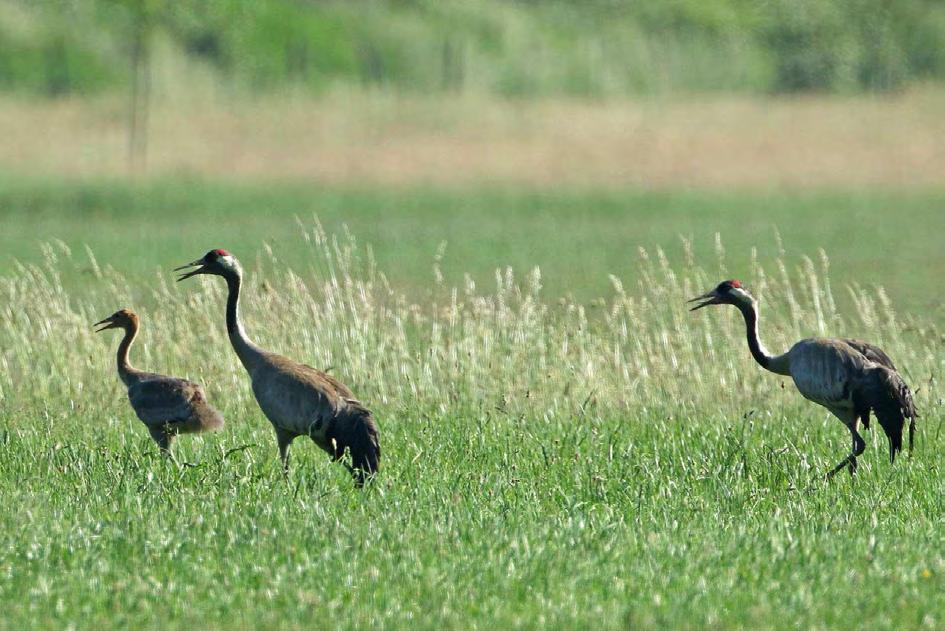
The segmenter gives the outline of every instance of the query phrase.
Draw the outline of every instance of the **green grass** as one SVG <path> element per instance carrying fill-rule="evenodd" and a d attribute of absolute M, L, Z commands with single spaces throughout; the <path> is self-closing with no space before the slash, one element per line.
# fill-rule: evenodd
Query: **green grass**
<path fill-rule="evenodd" d="M 859 480 L 852 482 L 844 475 L 825 487 L 812 479 L 847 447 L 841 426 L 805 406 L 791 406 L 747 427 L 737 422 L 737 405 L 724 403 L 727 413 L 702 414 L 669 406 L 645 414 L 517 416 L 464 404 L 446 413 L 409 406 L 380 408 L 386 463 L 376 489 L 354 493 L 345 473 L 299 440 L 288 483 L 279 474 L 273 438 L 255 408 L 230 405 L 227 433 L 197 441 L 182 441 L 182 452 L 199 466 L 182 470 L 161 461 L 114 393 L 107 416 L 97 409 L 45 420 L 56 428 L 26 426 L 22 417 L 10 418 L 0 460 L 6 541 L 0 556 L 5 576 L 0 585 L 7 624 L 106 626 L 211 624 L 362 627 L 379 621 L 392 626 L 624 625 L 843 626 L 851 618 L 879 628 L 911 628 L 940 621 L 945 562 L 940 499 L 945 490 L 935 454 L 943 447 L 928 429 L 917 456 L 889 468 L 883 448 L 869 449 Z M 256 446 L 225 458 L 224 450 L 247 443 Z"/>
<path fill-rule="evenodd" d="M 945 559 L 942 523 L 942 329 L 927 314 L 898 307 L 929 300 L 911 284 L 889 286 L 895 302 L 867 287 L 840 304 L 846 282 L 873 270 L 878 281 L 911 273 L 932 282 L 941 269 L 935 194 L 769 196 L 648 193 L 551 193 L 228 188 L 163 183 L 146 188 L 6 185 L 1 247 L 29 262 L 0 274 L 0 592 L 5 626 L 105 627 L 387 626 L 392 627 L 841 627 L 850 623 L 894 629 L 941 625 Z M 856 481 L 843 474 L 827 485 L 819 477 L 846 454 L 850 438 L 840 423 L 796 393 L 791 382 L 757 368 L 745 348 L 741 321 L 730 307 L 689 314 L 683 300 L 719 280 L 724 265 L 750 283 L 763 302 L 762 335 L 772 351 L 813 333 L 859 335 L 885 347 L 913 386 L 922 417 L 917 452 L 889 466 L 883 434 L 874 427 Z M 374 485 L 356 492 L 345 470 L 302 439 L 294 443 L 291 475 L 282 479 L 271 428 L 258 409 L 223 329 L 224 288 L 216 277 L 173 284 L 165 270 L 219 244 L 237 251 L 251 274 L 244 309 L 248 331 L 263 346 L 333 371 L 373 409 L 381 429 L 383 467 Z M 179 466 L 162 460 L 128 406 L 113 367 L 117 333 L 92 334 L 90 324 L 130 302 L 140 311 L 144 328 L 131 360 L 140 367 L 197 379 L 228 420 L 223 432 L 178 441 Z M 333 229 L 346 220 L 361 240 L 375 244 L 376 265 L 354 241 L 290 218 L 313 210 Z M 40 254 L 31 242 L 56 236 L 90 244 L 102 268 L 52 245 Z M 749 243 L 769 241 L 778 222 L 789 257 L 748 258 Z M 452 290 L 462 268 L 484 278 L 507 262 L 523 273 Z M 441 239 L 450 239 L 442 283 L 433 283 L 432 254 Z M 638 256 L 637 243 L 663 244 L 678 257 Z M 728 249 L 724 262 L 711 250 L 712 230 L 722 230 Z M 676 232 L 697 234 L 695 253 L 676 245 Z M 868 234 L 902 256 L 867 252 Z M 587 276 L 577 300 L 556 297 Z M 607 271 L 618 272 L 626 286 L 606 290 Z M 831 256 L 829 276 L 814 250 L 821 244 Z M 278 248 L 254 260 L 264 238 Z M 795 270 L 805 252 L 817 262 Z M 594 307 L 582 300 L 606 292 Z M 540 262 L 543 276 L 526 273 Z"/>
<path fill-rule="evenodd" d="M 416 299 L 427 299 L 439 247 L 447 245 L 439 266 L 448 285 L 461 285 L 466 272 L 482 287 L 495 287 L 495 270 L 510 266 L 522 274 L 539 265 L 547 299 L 570 295 L 583 302 L 611 295 L 610 273 L 633 285 L 639 248 L 661 247 L 676 265 L 685 257 L 682 237 L 692 240 L 697 257 L 714 256 L 716 232 L 726 248 L 728 273 L 740 278 L 750 269 L 753 247 L 761 264 L 770 265 L 779 255 L 778 233 L 788 266 L 798 266 L 824 248 L 831 256 L 832 276 L 840 289 L 849 284 L 885 287 L 901 312 L 943 317 L 944 301 L 938 291 L 945 259 L 940 236 L 945 229 L 945 192 L 777 193 L 538 191 L 504 188 L 434 189 L 428 188 L 366 189 L 314 186 L 231 185 L 169 180 L 139 186 L 106 183 L 60 184 L 48 181 L 18 182 L 0 183 L 0 264 L 9 265 L 11 257 L 28 263 L 41 259 L 39 244 L 54 239 L 63 239 L 81 260 L 83 245 L 89 245 L 101 265 L 111 265 L 132 280 L 131 300 L 145 299 L 156 273 L 167 274 L 171 267 L 190 261 L 210 248 L 225 247 L 245 260 L 256 260 L 268 243 L 279 260 L 296 269 L 305 269 L 311 258 L 311 246 L 301 239 L 297 218 L 307 223 L 315 214 L 330 232 L 340 232 L 344 226 L 371 248 L 379 266 L 397 289 Z M 80 271 L 65 269 L 67 285 L 82 287 L 88 277 Z M 838 291 L 838 300 L 850 307 L 844 291 Z"/>

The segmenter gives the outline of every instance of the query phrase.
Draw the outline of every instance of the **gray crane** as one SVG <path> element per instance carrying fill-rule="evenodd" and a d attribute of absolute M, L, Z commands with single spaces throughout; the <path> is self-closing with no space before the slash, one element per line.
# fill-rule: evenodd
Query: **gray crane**
<path fill-rule="evenodd" d="M 226 327 L 232 346 L 251 379 L 253 393 L 260 407 L 273 426 L 275 431 L 284 472 L 288 472 L 288 448 L 297 436 L 308 436 L 336 462 L 349 450 L 352 462 L 349 468 L 359 487 L 378 470 L 380 458 L 378 430 L 370 411 L 358 401 L 347 386 L 326 373 L 278 354 L 262 349 L 249 339 L 240 320 L 239 305 L 243 271 L 239 261 L 227 251 L 215 248 L 199 259 L 175 269 L 179 271 L 196 268 L 180 275 L 178 281 L 202 274 L 222 276 L 227 283 Z"/>
<path fill-rule="evenodd" d="M 139 316 L 129 309 L 122 309 L 92 326 L 103 326 L 95 332 L 116 328 L 123 329 L 125 333 L 117 352 L 117 369 L 120 378 L 127 388 L 129 401 L 139 419 L 143 422 L 164 455 L 169 456 L 172 442 L 178 434 L 211 431 L 222 428 L 224 424 L 223 416 L 209 404 L 201 386 L 189 380 L 145 372 L 135 368 L 128 362 L 129 351 L 139 331 Z"/>
<path fill-rule="evenodd" d="M 812 338 L 799 341 L 784 354 L 771 356 L 759 341 L 757 301 L 738 280 L 725 280 L 713 290 L 689 301 L 702 301 L 692 311 L 711 305 L 729 304 L 738 308 L 745 320 L 749 350 L 756 361 L 764 368 L 777 374 L 790 376 L 804 397 L 825 407 L 846 425 L 852 436 L 852 453 L 826 474 L 828 479 L 846 466 L 853 475 L 857 467 L 857 458 L 865 450 L 865 442 L 858 430 L 861 422 L 868 430 L 871 412 L 875 414 L 889 441 L 889 455 L 891 464 L 902 447 L 902 435 L 905 419 L 909 419 L 909 449 L 911 454 L 914 437 L 916 412 L 911 391 L 897 371 L 889 357 L 878 347 L 859 340 L 840 338 Z"/>

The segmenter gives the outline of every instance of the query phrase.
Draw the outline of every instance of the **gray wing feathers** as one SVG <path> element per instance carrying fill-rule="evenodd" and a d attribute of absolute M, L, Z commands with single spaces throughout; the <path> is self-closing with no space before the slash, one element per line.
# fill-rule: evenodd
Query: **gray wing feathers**
<path fill-rule="evenodd" d="M 319 370 L 305 364 L 300 364 L 312 374 L 317 376 L 318 379 L 324 382 L 332 389 L 337 396 L 347 400 L 355 400 L 353 392 L 343 383 L 326 372 Z"/>
<path fill-rule="evenodd" d="M 877 346 L 859 340 L 846 339 L 841 340 L 871 362 L 861 373 L 852 378 L 854 399 L 858 414 L 868 428 L 870 409 L 875 414 L 890 442 L 890 459 L 894 461 L 895 455 L 902 449 L 902 436 L 905 420 L 909 418 L 909 447 L 912 448 L 917 413 L 911 391 L 897 371 L 893 362 L 885 352 Z"/>
<path fill-rule="evenodd" d="M 186 380 L 169 377 L 156 377 L 137 382 L 128 388 L 129 400 L 138 417 L 148 426 L 183 425 L 183 429 L 194 431 L 219 428 L 224 422 L 219 412 L 210 406 L 202 389 L 199 385 Z"/>
<path fill-rule="evenodd" d="M 898 373 L 886 367 L 880 365 L 867 370 L 855 380 L 853 390 L 854 402 L 858 411 L 868 415 L 870 409 L 874 412 L 890 442 L 890 456 L 893 460 L 902 447 L 902 434 L 906 419 L 910 419 L 910 449 L 914 430 L 914 420 L 917 415 L 911 391 Z"/>
<path fill-rule="evenodd" d="M 841 340 L 846 344 L 851 347 L 872 362 L 888 368 L 895 372 L 896 368 L 893 362 L 883 350 L 876 346 L 860 340 L 852 339 L 846 339 Z"/>

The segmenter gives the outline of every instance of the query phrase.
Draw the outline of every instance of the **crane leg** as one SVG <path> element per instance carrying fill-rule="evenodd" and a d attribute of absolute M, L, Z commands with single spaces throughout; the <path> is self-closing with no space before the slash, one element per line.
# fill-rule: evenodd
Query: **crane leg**
<path fill-rule="evenodd" d="M 915 429 L 915 420 L 912 418 L 910 418 L 909 431 L 909 454 L 911 458 L 913 448 Z"/>
<path fill-rule="evenodd" d="M 167 432 L 164 427 L 158 427 L 156 428 L 150 428 L 149 432 L 152 438 L 158 445 L 162 456 L 171 457 L 170 447 L 173 440 L 173 436 Z"/>
<path fill-rule="evenodd" d="M 849 427 L 852 439 L 852 449 L 851 454 L 830 471 L 826 474 L 826 479 L 830 479 L 838 472 L 847 466 L 850 471 L 851 475 L 855 474 L 857 467 L 857 457 L 862 454 L 865 449 L 865 442 L 857 430 L 858 423 L 855 420 Z"/>
<path fill-rule="evenodd" d="M 289 457 L 289 446 L 294 439 L 295 435 L 279 428 L 275 428 L 281 462 L 282 462 L 283 471 L 284 475 L 288 475 L 289 467 L 288 463 Z"/>

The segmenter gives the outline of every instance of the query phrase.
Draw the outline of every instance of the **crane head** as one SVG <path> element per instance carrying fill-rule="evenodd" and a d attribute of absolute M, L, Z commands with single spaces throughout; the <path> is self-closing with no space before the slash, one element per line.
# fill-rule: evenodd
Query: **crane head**
<path fill-rule="evenodd" d="M 195 267 L 197 268 L 182 274 L 177 278 L 178 282 L 197 275 L 205 274 L 225 276 L 239 271 L 238 264 L 234 256 L 224 249 L 215 249 L 209 251 L 201 258 L 177 268 L 173 271 L 180 271 Z"/>
<path fill-rule="evenodd" d="M 731 304 L 736 306 L 752 304 L 753 299 L 751 295 L 740 281 L 732 279 L 723 281 L 714 289 L 688 301 L 691 302 L 703 301 L 690 309 L 694 311 L 707 306 L 721 304 Z"/>
<path fill-rule="evenodd" d="M 108 329 L 117 328 L 137 328 L 139 319 L 135 312 L 129 309 L 123 309 L 116 312 L 104 319 L 94 324 L 93 326 L 105 325 L 94 332 L 100 332 Z"/>

